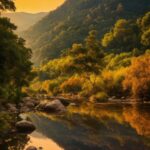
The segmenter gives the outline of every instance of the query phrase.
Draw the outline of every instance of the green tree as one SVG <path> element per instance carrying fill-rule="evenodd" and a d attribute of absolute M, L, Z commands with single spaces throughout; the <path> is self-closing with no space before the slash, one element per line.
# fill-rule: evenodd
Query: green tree
<path fill-rule="evenodd" d="M 101 48 L 100 42 L 96 39 L 97 32 L 93 30 L 94 31 L 90 31 L 88 36 L 85 40 L 85 43 L 83 44 L 73 44 L 73 45 L 70 51 L 69 52 L 69 56 L 70 54 L 73 58 L 73 65 L 76 71 L 76 72 L 81 73 L 85 73 L 83 72 L 90 73 L 95 73 L 95 74 L 99 73 L 102 68 L 102 59 L 104 56 L 104 54 Z"/>
<path fill-rule="evenodd" d="M 146 49 L 150 48 L 150 12 L 147 13 L 141 18 L 137 20 L 137 23 L 141 31 L 141 36 L 140 34 L 141 38 L 141 44 L 145 46 Z"/>
<path fill-rule="evenodd" d="M 13 10 L 14 11 L 16 9 L 14 4 L 13 0 L 0 0 L 0 10 Z"/>
<path fill-rule="evenodd" d="M 139 40 L 138 35 L 139 32 L 138 29 L 137 25 L 131 22 L 124 19 L 119 19 L 114 26 L 114 28 L 109 32 L 105 34 L 102 40 L 102 46 L 106 48 L 107 49 L 115 50 L 117 53 L 117 51 L 120 52 L 130 51 L 134 48 L 138 47 Z"/>
<path fill-rule="evenodd" d="M 10 22 L 8 18 L 4 18 L 0 17 L 0 66 L 0 73 L 1 71 L 0 78 L 0 97 L 11 99 L 13 98 L 18 101 L 20 99 L 21 93 L 21 87 L 27 84 L 28 82 L 32 63 L 30 62 L 31 54 L 31 50 L 25 47 L 25 41 L 21 38 L 14 34 L 14 32 L 13 32 L 16 28 L 16 26 Z M 0 3 L 0 9 L 3 10 L 15 10 L 15 7 L 13 1 L 7 0 L 1 0 Z"/>
<path fill-rule="evenodd" d="M 72 69 L 67 69 L 70 70 L 74 70 L 73 72 L 77 73 L 76 74 L 84 76 L 91 84 L 94 90 L 95 84 L 96 77 L 95 80 L 91 80 L 91 79 L 90 75 L 92 74 L 96 75 L 100 73 L 101 72 L 103 67 L 103 63 L 102 61 L 104 57 L 104 53 L 101 47 L 101 45 L 99 41 L 98 41 L 96 37 L 97 37 L 97 31 L 93 30 L 89 32 L 89 34 L 85 40 L 86 41 L 82 44 L 73 44 L 72 48 L 69 50 L 69 54 L 72 58 L 72 61 L 71 66 L 67 66 Z"/>

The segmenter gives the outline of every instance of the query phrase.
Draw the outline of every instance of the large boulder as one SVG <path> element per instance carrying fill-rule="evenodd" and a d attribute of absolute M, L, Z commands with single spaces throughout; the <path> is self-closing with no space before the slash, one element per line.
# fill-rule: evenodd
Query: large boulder
<path fill-rule="evenodd" d="M 54 101 L 46 102 L 41 102 L 38 107 L 39 110 L 51 113 L 61 113 L 66 111 L 66 109 L 64 105 L 62 104 L 60 100 L 52 100 Z"/>
<path fill-rule="evenodd" d="M 16 123 L 16 128 L 18 132 L 25 133 L 29 133 L 33 132 L 36 128 L 32 122 L 24 120 L 20 121 Z"/>

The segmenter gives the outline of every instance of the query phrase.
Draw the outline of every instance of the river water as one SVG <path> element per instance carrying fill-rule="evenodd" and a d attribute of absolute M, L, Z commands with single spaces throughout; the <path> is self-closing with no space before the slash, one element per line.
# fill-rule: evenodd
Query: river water
<path fill-rule="evenodd" d="M 150 150 L 150 104 L 115 104 L 101 104 L 97 105 L 87 104 L 82 106 L 76 107 L 69 107 L 67 113 L 58 116 L 42 113 L 34 113 L 24 114 L 30 118 L 36 126 L 36 131 L 29 135 L 18 135 L 15 139 L 11 140 L 11 142 L 3 143 L 0 150 L 25 150 L 29 146 L 35 146 L 42 150 L 104 150 Z"/>

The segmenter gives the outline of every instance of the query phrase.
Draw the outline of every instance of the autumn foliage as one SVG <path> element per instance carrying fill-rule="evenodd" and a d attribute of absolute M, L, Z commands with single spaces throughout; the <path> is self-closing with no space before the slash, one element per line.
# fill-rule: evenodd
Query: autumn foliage
<path fill-rule="evenodd" d="M 129 68 L 126 75 L 124 82 L 123 81 L 124 88 L 129 90 L 130 89 L 132 93 L 135 97 L 142 98 L 150 99 L 150 54 L 146 54 L 137 58 L 133 59 L 132 64 Z"/>

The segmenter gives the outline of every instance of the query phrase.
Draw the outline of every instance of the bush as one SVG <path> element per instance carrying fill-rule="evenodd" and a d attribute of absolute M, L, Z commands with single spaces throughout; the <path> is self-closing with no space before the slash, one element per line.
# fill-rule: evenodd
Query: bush
<path fill-rule="evenodd" d="M 80 92 L 82 90 L 82 86 L 83 82 L 81 78 L 77 77 L 72 77 L 70 78 L 61 84 L 60 88 L 63 93 L 71 93 L 75 94 Z"/>
<path fill-rule="evenodd" d="M 107 102 L 108 100 L 108 95 L 104 92 L 100 92 L 96 94 L 91 96 L 90 99 L 91 102 Z"/>
<path fill-rule="evenodd" d="M 102 78 L 104 83 L 104 91 L 110 95 L 108 96 L 114 96 L 114 95 L 118 97 L 123 97 L 121 96 L 125 93 L 123 89 L 122 83 L 124 79 L 125 74 L 127 69 L 125 68 L 121 68 L 118 70 L 111 71 L 109 70 L 104 70 L 102 74 Z"/>
<path fill-rule="evenodd" d="M 150 100 L 150 54 L 146 54 L 137 58 L 133 59 L 132 64 L 129 68 L 125 77 L 125 79 L 123 83 L 124 89 L 130 91 L 135 98 L 146 99 Z"/>
<path fill-rule="evenodd" d="M 101 79 L 100 75 L 97 75 L 91 74 L 90 73 L 89 78 L 90 79 L 84 78 L 84 81 L 82 87 L 82 92 L 80 92 L 80 96 L 81 95 L 85 97 L 88 97 L 100 91 L 103 91 L 104 90 L 104 86 L 102 78 Z"/>

